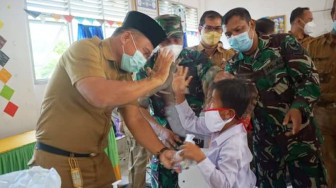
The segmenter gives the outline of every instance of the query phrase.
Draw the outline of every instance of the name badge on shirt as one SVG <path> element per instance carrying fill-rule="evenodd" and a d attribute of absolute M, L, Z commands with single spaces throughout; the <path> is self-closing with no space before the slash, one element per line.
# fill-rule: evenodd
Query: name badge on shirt
<path fill-rule="evenodd" d="M 81 173 L 79 167 L 77 159 L 73 158 L 75 157 L 71 157 L 68 159 L 71 170 L 71 175 L 73 183 L 73 185 L 75 188 L 79 188 L 83 187 L 83 181 Z"/>

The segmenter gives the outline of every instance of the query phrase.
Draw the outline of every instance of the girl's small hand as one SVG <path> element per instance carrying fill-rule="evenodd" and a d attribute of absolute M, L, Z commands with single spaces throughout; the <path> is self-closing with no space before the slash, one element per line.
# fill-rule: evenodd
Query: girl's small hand
<path fill-rule="evenodd" d="M 192 78 L 192 76 L 190 76 L 187 78 L 188 71 L 188 67 L 177 66 L 177 71 L 174 75 L 174 76 L 172 84 L 172 88 L 173 90 L 177 101 L 175 102 L 180 103 L 182 103 L 184 100 L 185 91 L 189 84 Z"/>
<path fill-rule="evenodd" d="M 179 148 L 183 150 L 181 153 L 181 156 L 184 158 L 194 160 L 198 163 L 204 160 L 206 157 L 205 155 L 198 146 L 189 142 L 186 142 Z"/>

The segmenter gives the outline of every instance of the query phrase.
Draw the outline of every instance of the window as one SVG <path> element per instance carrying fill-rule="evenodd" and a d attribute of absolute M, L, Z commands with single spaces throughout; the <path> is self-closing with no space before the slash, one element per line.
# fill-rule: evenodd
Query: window
<path fill-rule="evenodd" d="M 106 38 L 112 35 L 112 34 L 124 18 L 129 9 L 129 0 L 26 0 L 26 9 L 29 11 L 35 11 L 38 15 L 34 17 L 28 13 L 28 19 L 30 35 L 31 47 L 33 64 L 35 83 L 45 83 L 50 77 L 60 57 L 70 44 L 77 40 L 77 34 L 78 22 L 87 25 L 102 25 L 104 36 Z M 70 15 L 74 17 L 71 21 L 67 21 L 63 16 L 67 16 Z"/>
<path fill-rule="evenodd" d="M 31 36 L 31 41 L 34 63 L 35 80 L 44 80 L 50 77 L 51 74 L 60 57 L 69 45 L 70 41 L 68 29 L 67 24 L 64 23 L 50 22 L 41 23 L 40 21 L 30 21 L 29 24 Z"/>
<path fill-rule="evenodd" d="M 198 29 L 198 16 L 197 9 L 179 4 L 174 2 L 172 2 L 165 0 L 159 0 L 159 13 L 160 15 L 167 14 L 175 14 L 181 16 L 182 26 L 184 30 L 187 34 L 187 40 L 188 46 L 193 46 L 199 44 Z"/>

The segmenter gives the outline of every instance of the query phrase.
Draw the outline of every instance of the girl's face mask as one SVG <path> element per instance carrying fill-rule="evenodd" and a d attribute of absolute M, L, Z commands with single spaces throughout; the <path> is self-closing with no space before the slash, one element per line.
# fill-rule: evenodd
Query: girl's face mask
<path fill-rule="evenodd" d="M 216 132 L 220 131 L 229 123 L 233 120 L 235 116 L 232 117 L 232 118 L 225 120 L 223 120 L 219 113 L 221 111 L 227 111 L 230 109 L 224 108 L 215 108 L 211 109 L 205 110 L 205 123 L 207 128 L 212 132 Z"/>

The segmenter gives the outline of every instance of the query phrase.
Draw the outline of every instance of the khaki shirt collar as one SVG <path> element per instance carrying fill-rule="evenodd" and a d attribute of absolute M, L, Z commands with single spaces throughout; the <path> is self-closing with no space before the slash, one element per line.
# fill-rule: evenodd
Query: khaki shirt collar
<path fill-rule="evenodd" d="M 225 51 L 225 49 L 217 45 L 216 51 L 215 54 L 218 50 L 219 53 L 224 53 Z M 197 47 L 197 51 L 202 51 L 206 49 L 204 47 L 201 42 Z"/>
<path fill-rule="evenodd" d="M 331 46 L 335 46 L 336 44 L 336 34 L 328 33 L 327 33 L 322 36 L 324 40 L 323 39 L 323 44 L 326 44 Z"/>
<path fill-rule="evenodd" d="M 114 61 L 115 57 L 114 59 L 112 52 L 112 47 L 111 40 L 112 39 L 108 38 L 104 40 L 103 39 L 101 43 L 104 57 L 107 60 Z"/>

